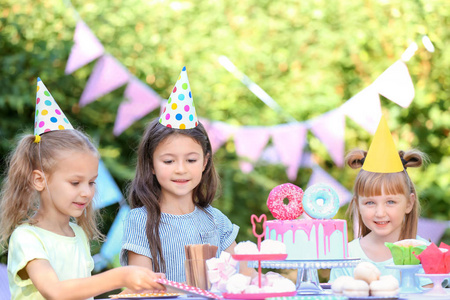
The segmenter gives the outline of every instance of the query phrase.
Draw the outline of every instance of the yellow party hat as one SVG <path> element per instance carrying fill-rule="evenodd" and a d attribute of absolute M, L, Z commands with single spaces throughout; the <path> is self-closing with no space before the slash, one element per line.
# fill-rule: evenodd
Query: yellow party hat
<path fill-rule="evenodd" d="M 363 170 L 376 173 L 394 173 L 403 171 L 404 168 L 397 150 L 396 149 L 393 139 L 384 116 L 382 116 L 376 132 L 373 139 L 362 167 Z"/>

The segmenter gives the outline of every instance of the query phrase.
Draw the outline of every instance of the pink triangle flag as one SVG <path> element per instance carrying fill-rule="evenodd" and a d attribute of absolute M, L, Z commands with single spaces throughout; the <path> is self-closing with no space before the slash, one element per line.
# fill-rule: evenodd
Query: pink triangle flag
<path fill-rule="evenodd" d="M 206 119 L 201 119 L 200 121 L 205 128 L 208 134 L 210 140 L 213 153 L 219 149 L 234 133 L 236 129 L 232 126 L 222 122 L 211 122 Z"/>
<path fill-rule="evenodd" d="M 291 123 L 293 124 L 280 125 L 273 128 L 272 133 L 273 142 L 276 149 L 280 157 L 282 162 L 287 168 L 287 175 L 290 180 L 293 181 L 297 178 L 297 174 L 301 161 L 304 146 L 306 141 L 306 137 L 307 129 L 303 124 L 299 123 Z"/>
<path fill-rule="evenodd" d="M 80 100 L 80 106 L 84 106 L 94 101 L 100 97 L 111 92 L 112 91 L 127 83 L 130 77 L 128 70 L 113 57 L 109 55 L 103 55 L 97 62 L 89 78 Z"/>
<path fill-rule="evenodd" d="M 74 38 L 74 44 L 69 55 L 65 70 L 65 74 L 70 74 L 75 71 L 97 58 L 104 54 L 104 48 L 100 42 L 85 23 L 82 20 L 78 21 L 75 29 Z"/>
<path fill-rule="evenodd" d="M 115 123 L 113 133 L 117 136 L 119 135 L 136 121 L 140 119 L 152 111 L 160 106 L 161 101 L 158 95 L 148 86 L 140 81 L 136 78 L 132 78 L 125 89 L 124 96 L 126 100 L 120 104 Z"/>
<path fill-rule="evenodd" d="M 392 101 L 405 108 L 409 106 L 413 99 L 415 95 L 414 86 L 407 67 L 404 61 L 398 60 L 385 71 L 377 78 L 373 84 L 378 92 L 380 94 Z"/>
<path fill-rule="evenodd" d="M 346 115 L 361 126 L 370 133 L 374 134 L 378 126 L 382 114 L 379 96 L 374 87 L 372 85 L 367 87 L 362 91 L 355 95 L 342 105 L 343 110 L 345 115 Z"/>
<path fill-rule="evenodd" d="M 328 112 L 311 121 L 311 130 L 316 137 L 324 144 L 328 151 L 331 157 L 337 166 L 342 167 L 344 164 L 344 145 L 345 123 L 345 117 L 341 111 L 337 109 Z"/>
<path fill-rule="evenodd" d="M 335 179 L 320 167 L 316 165 L 313 169 L 313 172 L 311 176 L 307 186 L 309 187 L 315 184 L 320 184 L 318 183 L 326 184 L 330 186 L 335 190 L 339 197 L 340 206 L 344 205 L 349 202 L 352 198 L 352 193 L 351 193 Z"/>
<path fill-rule="evenodd" d="M 256 162 L 259 158 L 264 148 L 268 142 L 269 138 L 269 130 L 263 127 L 243 127 L 236 132 L 234 137 L 236 149 L 236 153 L 243 158 L 240 163 L 241 170 L 245 173 L 250 173 L 253 169 L 252 163 Z"/>

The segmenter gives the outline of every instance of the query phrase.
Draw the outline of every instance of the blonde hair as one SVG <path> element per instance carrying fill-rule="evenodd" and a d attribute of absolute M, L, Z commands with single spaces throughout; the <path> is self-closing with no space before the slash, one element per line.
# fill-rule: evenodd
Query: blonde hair
<path fill-rule="evenodd" d="M 3 185 L 0 198 L 0 246 L 3 247 L 7 246 L 9 237 L 17 226 L 23 223 L 27 223 L 34 224 L 32 217 L 39 208 L 39 194 L 32 185 L 32 174 L 33 170 L 41 170 L 46 174 L 51 175 L 58 162 L 61 153 L 66 153 L 69 151 L 88 151 L 99 157 L 97 150 L 86 135 L 77 130 L 58 130 L 45 133 L 41 135 L 41 141 L 38 143 L 34 143 L 35 135 L 23 135 L 20 139 L 17 146 L 11 153 L 7 161 L 7 173 Z M 76 223 L 81 226 L 90 239 L 99 239 L 103 237 L 96 225 L 98 216 L 93 207 L 92 200 L 81 216 L 75 219 Z"/>
<path fill-rule="evenodd" d="M 399 150 L 399 155 L 405 168 L 402 172 L 392 173 L 377 173 L 366 171 L 361 169 L 355 180 L 354 189 L 354 194 L 349 206 L 347 212 L 352 218 L 357 217 L 359 224 L 358 233 L 358 237 L 363 237 L 370 233 L 370 229 L 365 226 L 359 212 L 359 196 L 369 197 L 370 196 L 379 196 L 384 192 L 391 195 L 402 194 L 409 200 L 411 193 L 415 195 L 415 200 L 411 212 L 405 215 L 400 234 L 399 240 L 408 239 L 415 239 L 417 234 L 417 229 L 420 212 L 420 204 L 415 187 L 406 170 L 407 167 L 419 167 L 427 160 L 427 156 L 420 151 L 414 149 L 406 152 Z M 361 168 L 364 162 L 367 152 L 362 150 L 352 150 L 346 157 L 346 163 L 353 169 Z"/>

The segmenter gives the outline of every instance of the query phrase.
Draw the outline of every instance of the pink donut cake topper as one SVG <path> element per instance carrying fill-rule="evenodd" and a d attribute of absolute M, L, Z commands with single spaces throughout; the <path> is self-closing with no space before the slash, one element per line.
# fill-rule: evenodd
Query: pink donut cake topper
<path fill-rule="evenodd" d="M 303 211 L 302 198 L 303 200 L 303 190 L 299 187 L 293 184 L 289 183 L 285 183 L 280 185 L 273 188 L 268 197 L 267 201 L 267 205 L 272 214 L 276 219 L 283 220 L 293 220 L 297 218 L 302 215 Z M 286 197 L 290 201 L 287 205 L 283 202 Z"/>

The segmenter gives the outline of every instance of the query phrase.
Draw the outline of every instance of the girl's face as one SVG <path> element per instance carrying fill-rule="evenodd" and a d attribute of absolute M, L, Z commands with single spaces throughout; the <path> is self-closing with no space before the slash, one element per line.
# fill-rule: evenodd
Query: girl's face
<path fill-rule="evenodd" d="M 40 213 L 44 213 L 45 215 L 54 219 L 61 219 L 80 216 L 93 199 L 95 192 L 95 181 L 97 177 L 99 160 L 95 154 L 87 152 L 75 151 L 63 155 L 57 161 L 54 170 L 51 174 L 46 174 L 48 191 L 45 182 L 41 182 L 41 202 Z M 33 172 L 41 172 L 36 170 Z"/>
<path fill-rule="evenodd" d="M 194 189 L 201 181 L 202 175 L 207 163 L 201 146 L 192 138 L 181 134 L 170 136 L 161 142 L 156 148 L 153 154 L 153 171 L 161 187 L 162 195 L 162 199 L 171 199 L 193 201 L 192 194 Z"/>
<path fill-rule="evenodd" d="M 372 196 L 368 197 L 360 196 L 358 200 L 359 211 L 364 224 L 371 232 L 371 233 L 383 238 L 387 241 L 397 241 L 400 235 L 402 225 L 405 215 L 411 212 L 415 199 L 415 195 L 411 193 L 408 198 L 403 194 L 387 195 L 383 192 L 380 196 Z"/>

